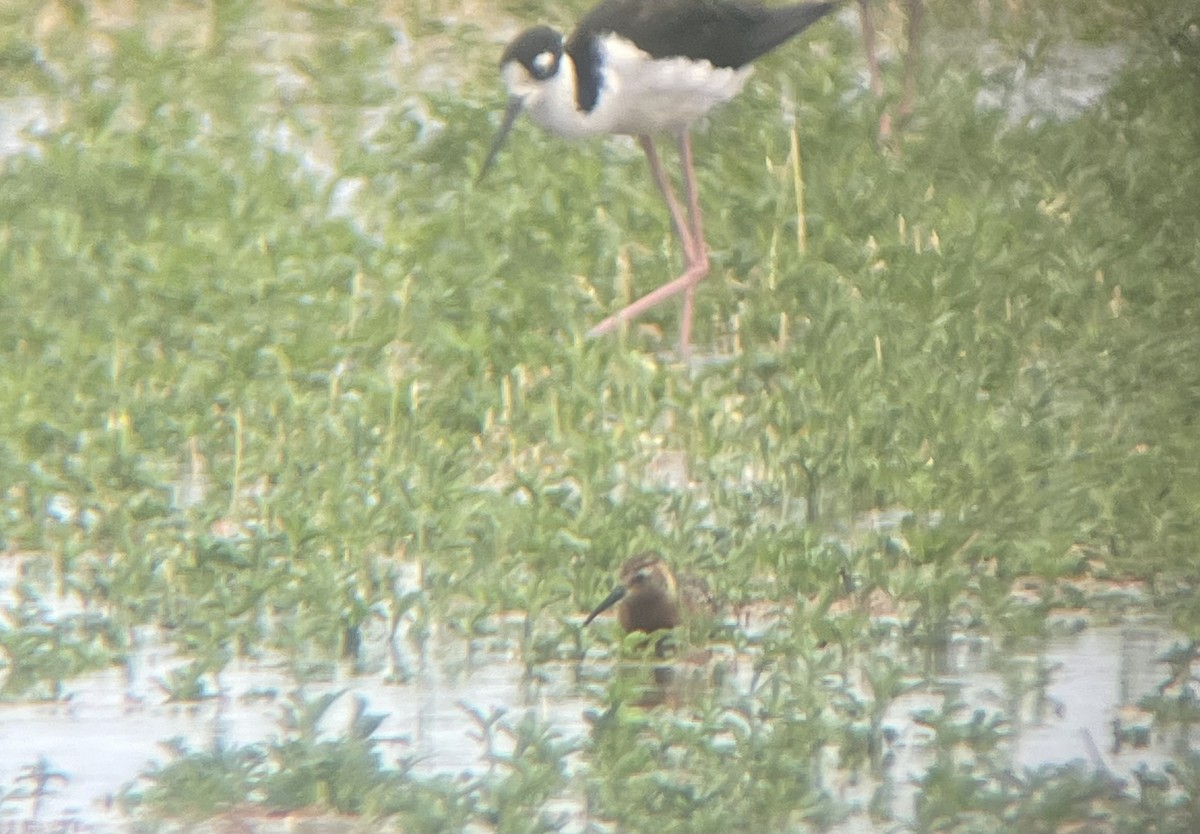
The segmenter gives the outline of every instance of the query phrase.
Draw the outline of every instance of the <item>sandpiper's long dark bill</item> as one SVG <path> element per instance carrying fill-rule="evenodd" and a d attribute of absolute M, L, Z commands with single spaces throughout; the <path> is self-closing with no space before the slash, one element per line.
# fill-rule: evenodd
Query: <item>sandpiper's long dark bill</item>
<path fill-rule="evenodd" d="M 832 2 L 813 2 L 774 7 L 738 0 L 604 0 L 583 18 L 568 39 L 544 25 L 524 31 L 510 43 L 500 59 L 501 74 L 511 96 L 508 109 L 480 173 L 480 178 L 492 164 L 522 110 L 546 130 L 570 139 L 603 134 L 637 135 L 656 183 L 665 200 L 685 258 L 685 271 L 677 278 L 617 312 L 589 331 L 592 337 L 606 333 L 670 297 L 684 293 L 679 342 L 682 354 L 689 351 L 695 287 L 710 269 L 696 184 L 689 130 L 693 122 L 740 91 L 750 73 L 750 63 L 795 36 L 838 6 Z M 679 145 L 687 214 L 663 171 L 651 135 L 665 132 L 674 133 Z"/>

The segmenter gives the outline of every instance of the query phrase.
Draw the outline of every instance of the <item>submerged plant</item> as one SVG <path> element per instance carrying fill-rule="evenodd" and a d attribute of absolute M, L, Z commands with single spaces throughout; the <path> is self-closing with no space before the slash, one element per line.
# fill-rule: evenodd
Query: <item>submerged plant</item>
<path fill-rule="evenodd" d="M 21 797 L 29 797 L 31 804 L 30 816 L 36 822 L 40 817 L 43 803 L 46 798 L 54 793 L 57 786 L 66 786 L 70 781 L 70 774 L 57 770 L 47 758 L 41 756 L 36 763 L 22 768 L 15 781 L 20 786 L 10 794 L 10 798 Z M 23 783 L 29 786 L 24 788 Z"/>
<path fill-rule="evenodd" d="M 8 698 L 40 698 L 57 699 L 62 697 L 65 682 L 84 672 L 109 667 L 119 662 L 124 645 L 123 638 L 108 619 L 98 614 L 55 615 L 43 605 L 31 600 L 16 609 L 5 606 L 0 624 L 0 671 L 3 681 L 0 694 Z"/>
<path fill-rule="evenodd" d="M 198 819 L 227 811 L 284 815 L 298 812 L 365 817 L 395 830 L 434 832 L 460 828 L 473 820 L 502 831 L 551 831 L 560 828 L 564 819 L 541 808 L 566 786 L 565 760 L 575 746 L 529 715 L 511 725 L 497 713 L 480 725 L 489 728 L 481 740 L 488 772 L 465 781 L 435 774 L 420 774 L 411 760 L 385 761 L 375 734 L 387 716 L 368 712 L 363 698 L 357 698 L 341 733 L 326 728 L 327 713 L 345 693 L 335 692 L 308 699 L 295 692 L 283 708 L 278 737 L 243 747 L 218 743 L 209 751 L 193 750 L 177 740 L 167 747 L 173 761 L 148 767 L 138 784 L 127 787 L 123 797 L 128 808 L 158 820 Z M 499 735 L 509 741 L 500 746 Z"/>
<path fill-rule="evenodd" d="M 526 130 L 484 189 L 473 185 L 501 90 L 493 34 L 539 14 L 525 2 L 450 14 L 446 3 L 252 4 L 14 5 L 0 23 L 5 139 L 0 176 L 0 564 L 0 675 L 4 700 L 65 697 L 74 678 L 121 661 L 137 628 L 159 633 L 180 660 L 160 684 L 168 699 L 188 702 L 221 693 L 230 661 L 265 656 L 342 675 L 348 649 L 389 651 L 398 685 L 415 687 L 455 629 L 478 664 L 500 645 L 533 689 L 583 650 L 578 624 L 623 559 L 654 547 L 730 602 L 731 617 L 703 636 L 751 671 L 734 688 L 703 685 L 698 703 L 638 706 L 654 668 L 570 692 L 601 705 L 581 746 L 546 722 L 480 707 L 466 721 L 488 758 L 465 775 L 428 773 L 414 757 L 390 761 L 374 708 L 356 701 L 344 726 L 330 717 L 350 696 L 293 699 L 275 737 L 245 746 L 177 743 L 131 795 L 145 814 L 194 820 L 243 805 L 269 813 L 347 813 L 406 831 L 555 829 L 578 796 L 589 824 L 650 831 L 820 828 L 859 810 L 833 790 L 843 777 L 902 780 L 889 768 L 888 707 L 940 675 L 933 660 L 964 635 L 983 634 L 1002 649 L 1046 638 L 1055 607 L 1100 605 L 1078 576 L 1144 583 L 1129 599 L 1167 605 L 1184 640 L 1153 710 L 1159 721 L 1194 722 L 1200 373 L 1195 277 L 1200 270 L 1200 118 L 1194 0 L 1132 4 L 964 4 L 927 0 L 925 66 L 909 122 L 879 148 L 880 99 L 863 87 L 858 32 L 832 21 L 805 43 L 802 61 L 776 54 L 697 143 L 712 246 L 712 274 L 697 292 L 694 362 L 666 351 L 674 311 L 655 312 L 611 339 L 585 340 L 586 329 L 680 265 L 636 150 L 620 140 L 570 149 Z M 1075 827 L 1183 833 L 1197 816 L 1192 754 L 1172 750 L 1171 765 L 1117 791 L 1094 767 L 1017 771 L 1008 760 L 1012 717 L 949 699 L 919 719 L 937 741 L 912 828 L 963 832 Z M 1102 82 L 1072 114 L 1020 113 L 986 104 L 996 85 L 1007 103 L 1041 70 L 1091 43 L 1112 47 Z M 1049 665 L 1032 672 L 1046 711 Z M 367 646 L 382 611 L 388 646 Z M 879 6 L 881 27 L 913 4 Z M 886 785 L 869 811 L 888 819 Z M 27 555 L 54 565 L 21 573 Z"/>

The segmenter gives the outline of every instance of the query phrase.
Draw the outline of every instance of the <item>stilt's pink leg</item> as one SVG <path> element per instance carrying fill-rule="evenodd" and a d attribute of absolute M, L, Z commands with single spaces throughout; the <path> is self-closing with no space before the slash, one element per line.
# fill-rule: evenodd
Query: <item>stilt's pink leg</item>
<path fill-rule="evenodd" d="M 679 350 L 683 357 L 689 353 L 696 284 L 709 272 L 709 262 L 703 230 L 689 134 L 685 130 L 680 133 L 679 144 L 685 190 L 688 202 L 688 216 L 684 218 L 684 212 L 664 172 L 651 139 L 647 136 L 640 137 L 639 141 L 645 151 L 652 175 L 665 201 L 684 252 L 686 267 L 683 274 L 607 318 L 589 331 L 588 336 L 593 337 L 612 332 L 622 323 L 630 320 L 676 294 L 684 292 L 684 297 L 680 328 Z"/>
<path fill-rule="evenodd" d="M 695 259 L 695 242 L 692 236 L 692 226 L 685 219 L 683 211 L 672 187 L 663 169 L 656 150 L 650 137 L 644 135 L 638 138 L 645 153 L 653 177 L 668 208 L 677 235 L 684 249 L 685 258 L 689 264 Z"/>
<path fill-rule="evenodd" d="M 691 279 L 686 288 L 680 325 L 679 347 L 680 355 L 686 358 L 690 352 L 692 323 L 693 319 L 696 286 L 709 272 L 709 262 L 706 242 L 704 237 L 702 215 L 694 169 L 692 147 L 688 130 L 682 130 L 678 139 L 682 174 L 688 205 L 691 238 L 694 246 L 694 257 L 685 275 Z"/>

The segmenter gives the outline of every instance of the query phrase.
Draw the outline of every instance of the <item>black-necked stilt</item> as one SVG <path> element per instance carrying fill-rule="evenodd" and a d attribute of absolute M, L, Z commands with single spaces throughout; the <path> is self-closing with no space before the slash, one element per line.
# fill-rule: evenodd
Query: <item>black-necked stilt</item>
<path fill-rule="evenodd" d="M 811 2 L 773 8 L 739 0 L 605 0 L 586 15 L 568 39 L 548 27 L 529 28 L 511 41 L 500 60 L 501 72 L 511 98 L 500 130 L 479 174 L 489 169 L 520 112 L 525 111 L 546 130 L 572 139 L 607 133 L 638 136 L 656 183 L 664 197 L 687 264 L 684 273 L 594 326 L 588 336 L 603 335 L 675 294 L 684 293 L 679 342 L 681 354 L 689 351 L 695 288 L 710 269 L 696 184 L 689 128 L 701 115 L 738 94 L 750 72 L 750 63 L 796 35 L 835 8 L 837 2 Z M 666 132 L 677 135 L 687 207 L 686 215 L 662 168 L 651 135 Z"/>

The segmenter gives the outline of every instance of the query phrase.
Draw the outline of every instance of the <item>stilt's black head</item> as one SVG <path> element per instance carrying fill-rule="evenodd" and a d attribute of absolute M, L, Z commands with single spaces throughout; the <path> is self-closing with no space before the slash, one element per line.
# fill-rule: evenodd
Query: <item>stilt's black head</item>
<path fill-rule="evenodd" d="M 563 52 L 563 40 L 562 35 L 550 27 L 540 26 L 526 30 L 516 37 L 507 47 L 500 60 L 500 66 L 507 84 L 509 80 L 506 68 L 513 63 L 520 65 L 528 74 L 529 78 L 535 81 L 543 81 L 556 74 Z"/>
<path fill-rule="evenodd" d="M 501 75 L 510 93 L 510 99 L 502 123 L 481 169 L 478 180 L 482 179 L 495 160 L 524 105 L 526 99 L 537 86 L 551 78 L 558 72 L 563 54 L 563 37 L 556 31 L 544 25 L 525 30 L 509 44 L 500 60 Z"/>

